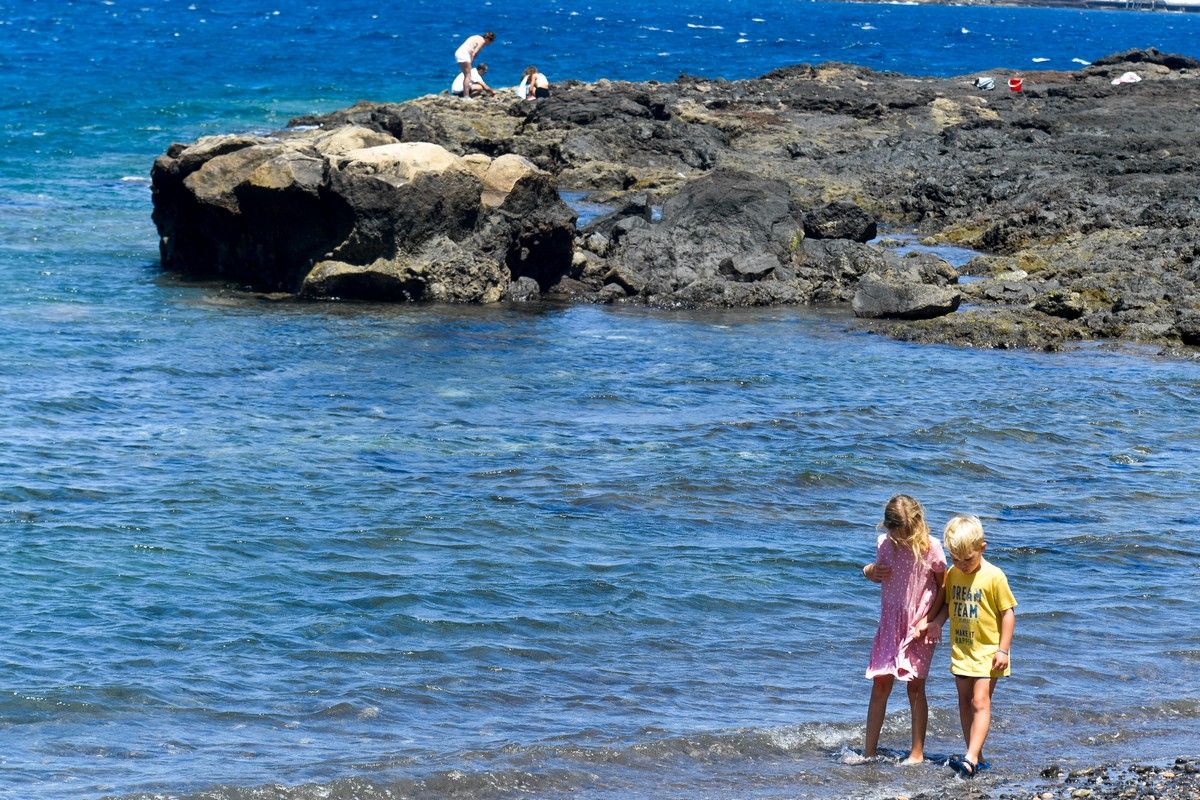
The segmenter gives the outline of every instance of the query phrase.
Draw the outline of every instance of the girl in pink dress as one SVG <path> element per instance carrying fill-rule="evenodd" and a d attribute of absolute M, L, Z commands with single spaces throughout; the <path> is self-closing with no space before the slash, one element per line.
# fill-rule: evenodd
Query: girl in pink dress
<path fill-rule="evenodd" d="M 911 712 L 912 745 L 905 764 L 923 762 L 928 713 L 925 683 L 941 629 L 931 623 L 944 603 L 943 580 L 947 563 L 941 544 L 930 536 L 923 508 L 917 500 L 907 495 L 896 495 L 886 503 L 883 521 L 877 526 L 885 532 L 878 537 L 875 561 L 865 566 L 862 573 L 869 579 L 882 585 L 880 619 L 866 675 L 873 683 L 866 724 L 864 757 L 875 757 L 890 694 L 896 678 L 906 683 Z"/>

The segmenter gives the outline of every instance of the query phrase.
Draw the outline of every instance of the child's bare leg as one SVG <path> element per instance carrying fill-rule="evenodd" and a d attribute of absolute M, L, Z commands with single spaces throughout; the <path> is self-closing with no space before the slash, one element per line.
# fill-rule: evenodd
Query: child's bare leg
<path fill-rule="evenodd" d="M 879 738 L 886 711 L 887 703 L 892 689 L 894 678 L 888 675 L 874 677 L 867 717 L 864 750 L 864 756 L 869 758 L 876 755 Z"/>
<path fill-rule="evenodd" d="M 967 746 L 966 758 L 976 765 L 982 761 L 982 750 L 990 728 L 990 718 L 991 700 L 997 682 L 997 678 L 978 678 L 973 681 L 971 704 L 972 710 L 972 718 Z"/>
<path fill-rule="evenodd" d="M 968 677 L 956 676 L 956 685 L 960 723 L 964 740 L 964 746 L 969 747 L 971 728 L 974 714 L 972 705 L 973 689 L 976 679 Z"/>
<path fill-rule="evenodd" d="M 911 713 L 912 743 L 910 753 L 904 763 L 908 764 L 924 762 L 924 744 L 927 730 L 928 712 L 928 706 L 925 688 L 926 679 L 913 679 L 907 683 L 907 691 Z"/>

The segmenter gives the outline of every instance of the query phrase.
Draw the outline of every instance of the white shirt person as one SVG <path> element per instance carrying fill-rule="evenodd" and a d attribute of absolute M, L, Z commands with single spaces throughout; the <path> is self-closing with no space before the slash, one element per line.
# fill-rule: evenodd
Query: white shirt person
<path fill-rule="evenodd" d="M 482 76 L 487 72 L 488 68 L 487 64 L 481 63 L 478 68 L 472 68 L 470 72 L 470 94 L 474 94 L 485 91 L 495 96 L 495 92 L 484 80 Z M 471 96 L 468 94 L 464 94 L 464 84 L 465 86 L 464 74 L 459 73 L 455 78 L 451 87 L 451 94 L 458 96 Z"/>
<path fill-rule="evenodd" d="M 482 35 L 472 35 L 465 39 L 455 52 L 455 58 L 460 70 L 464 84 L 463 97 L 470 97 L 473 88 L 468 81 L 472 76 L 472 70 L 474 61 L 483 47 L 495 41 L 495 32 L 488 31 Z"/>

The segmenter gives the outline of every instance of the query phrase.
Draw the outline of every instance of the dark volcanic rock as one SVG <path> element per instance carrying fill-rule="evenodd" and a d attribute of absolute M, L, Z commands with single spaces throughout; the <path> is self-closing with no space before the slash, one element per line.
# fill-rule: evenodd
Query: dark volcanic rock
<path fill-rule="evenodd" d="M 1117 338 L 1184 347 L 1197 343 L 1200 300 L 1200 141 L 1195 134 L 1195 109 L 1200 102 L 1200 61 L 1149 49 L 1110 55 L 1077 72 L 1023 72 L 1024 92 L 979 91 L 968 76 L 942 79 L 883 73 L 845 64 L 797 65 L 754 79 L 736 81 L 685 76 L 671 83 L 566 82 L 547 100 L 528 104 L 510 96 L 470 103 L 435 95 L 397 104 L 360 103 L 343 111 L 296 120 L 305 129 L 268 137 L 224 136 L 172 147 L 154 166 L 154 202 L 164 267 L 225 277 L 253 286 L 329 296 L 416 297 L 487 301 L 501 298 L 513 281 L 527 276 L 545 293 L 582 300 L 730 306 L 769 303 L 850 303 L 856 292 L 886 313 L 919 316 L 950 307 L 957 291 L 973 308 L 932 319 L 859 323 L 901 337 L 987 346 L 1055 348 L 1082 338 Z M 954 271 L 936 261 L 900 264 L 869 241 L 876 226 L 916 230 L 930 241 L 987 251 L 970 268 L 984 280 L 955 287 Z M 439 144 L 464 162 L 433 177 L 398 180 L 353 164 L 345 153 L 419 142 Z M 554 189 L 585 189 L 626 207 L 576 236 Z M 542 171 L 489 188 L 490 163 L 520 155 Z M 648 214 L 650 199 L 665 204 L 661 221 Z M 1111 83 L 1128 70 L 1140 75 L 1138 83 Z"/>
<path fill-rule="evenodd" d="M 914 320 L 935 318 L 956 311 L 961 301 L 961 294 L 955 290 L 903 279 L 889 279 L 884 276 L 872 274 L 862 278 L 851 304 L 856 316 L 870 318 L 886 318 Z"/>
<path fill-rule="evenodd" d="M 1196 346 L 1200 346 L 1200 309 L 1187 309 L 1180 312 L 1179 317 L 1178 328 L 1181 340 L 1185 344 Z"/>
<path fill-rule="evenodd" d="M 805 234 L 811 238 L 824 239 L 847 239 L 866 243 L 877 235 L 877 226 L 875 220 L 861 208 L 852 203 L 843 201 L 826 205 L 805 214 L 803 220 Z"/>
<path fill-rule="evenodd" d="M 1131 64 L 1154 64 L 1164 66 L 1171 70 L 1191 70 L 1200 69 L 1200 60 L 1180 55 L 1163 53 L 1154 48 L 1146 49 L 1133 49 L 1110 55 L 1093 61 L 1091 67 L 1101 67 Z"/>
<path fill-rule="evenodd" d="M 619 223 L 630 218 L 639 219 L 645 222 L 651 222 L 653 216 L 651 204 L 646 194 L 638 194 L 623 199 L 619 206 L 610 212 L 593 220 L 582 229 L 581 233 L 585 238 L 597 234 L 611 238 L 614 230 Z"/>
<path fill-rule="evenodd" d="M 505 299 L 514 302 L 526 302 L 537 300 L 540 296 L 540 288 L 535 280 L 528 277 L 522 277 L 510 284 L 505 294 Z"/>
<path fill-rule="evenodd" d="M 743 283 L 769 279 L 790 263 L 792 250 L 798 239 L 800 211 L 791 198 L 787 184 L 740 172 L 717 171 L 687 184 L 681 192 L 665 202 L 660 222 L 652 224 L 638 217 L 620 239 L 615 241 L 609 261 L 624 274 L 637 277 L 620 281 L 630 291 L 644 294 L 661 302 L 670 302 L 671 296 L 688 287 L 688 303 L 724 303 L 725 282 Z"/>

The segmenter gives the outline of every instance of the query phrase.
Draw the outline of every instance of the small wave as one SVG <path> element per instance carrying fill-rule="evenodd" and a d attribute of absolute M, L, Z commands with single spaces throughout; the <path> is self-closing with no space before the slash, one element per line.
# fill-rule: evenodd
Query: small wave
<path fill-rule="evenodd" d="M 699 29 L 720 30 L 724 30 L 724 27 L 719 25 L 708 26 L 690 23 L 686 23 L 688 28 Z"/>
<path fill-rule="evenodd" d="M 332 719 L 358 717 L 359 709 L 351 703 L 347 702 L 340 702 L 317 712 L 313 715 L 318 718 L 334 718 Z"/>
<path fill-rule="evenodd" d="M 507 769 L 472 772 L 456 769 L 437 771 L 424 777 L 391 781 L 354 778 L 292 786 L 276 784 L 253 786 L 219 785 L 194 794 L 169 796 L 181 800 L 392 800 L 396 798 L 464 798 L 535 796 L 562 796 L 591 782 L 595 777 L 587 773 L 558 769 L 536 772 L 520 769 Z M 163 794 L 136 794 L 124 796 L 124 800 L 163 800 Z"/>
<path fill-rule="evenodd" d="M 1118 710 L 1109 709 L 1097 710 L 1079 708 L 1073 709 L 1060 709 L 1052 716 L 1058 721 L 1077 731 L 1075 735 L 1078 741 L 1090 744 L 1126 741 L 1139 737 L 1160 735 L 1164 730 L 1175 730 L 1193 725 L 1195 720 L 1200 719 L 1200 701 L 1193 699 L 1175 699 L 1158 704 L 1129 707 Z"/>
<path fill-rule="evenodd" d="M 612 747 L 566 743 L 562 744 L 522 746 L 511 748 L 511 753 L 538 761 L 564 759 L 587 765 L 614 764 L 633 767 L 680 758 L 705 763 L 764 758 L 803 753 L 827 753 L 841 750 L 857 740 L 860 734 L 860 726 L 852 723 L 806 723 L 800 725 L 767 729 L 747 728 L 716 732 L 670 735 L 653 740 Z"/>
<path fill-rule="evenodd" d="M 1071 61 L 1078 64 L 1085 66 L 1090 65 L 1091 62 L 1083 59 L 1077 58 L 1072 58 Z"/>
<path fill-rule="evenodd" d="M 1030 60 L 1035 63 L 1042 63 L 1050 61 L 1050 59 L 1045 57 L 1034 57 Z"/>

